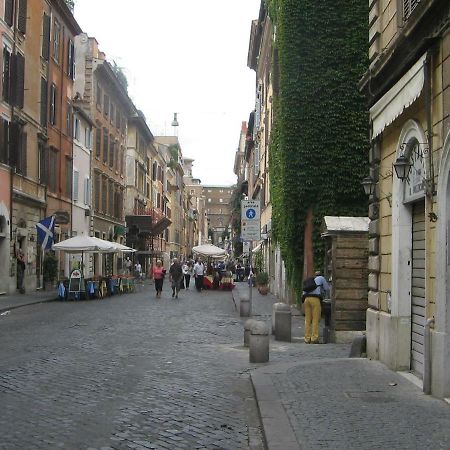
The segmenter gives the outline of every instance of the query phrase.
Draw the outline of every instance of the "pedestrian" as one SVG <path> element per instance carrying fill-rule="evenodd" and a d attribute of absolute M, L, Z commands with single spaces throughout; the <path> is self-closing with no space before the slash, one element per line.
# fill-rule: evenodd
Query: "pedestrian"
<path fill-rule="evenodd" d="M 141 280 L 142 276 L 142 267 L 139 261 L 137 261 L 135 265 L 135 277 L 139 280 Z"/>
<path fill-rule="evenodd" d="M 132 262 L 128 256 L 125 263 L 125 266 L 129 274 L 131 274 L 132 270 Z"/>
<path fill-rule="evenodd" d="M 161 260 L 157 260 L 155 265 L 153 266 L 152 271 L 152 276 L 154 280 L 155 287 L 156 293 L 156 298 L 161 298 L 161 294 L 163 286 L 163 283 L 166 271 L 162 265 L 162 264 Z"/>
<path fill-rule="evenodd" d="M 183 279 L 183 272 L 182 267 L 177 258 L 174 258 L 171 266 L 169 270 L 170 277 L 172 288 L 172 297 L 178 298 L 178 295 L 181 287 L 181 283 Z"/>
<path fill-rule="evenodd" d="M 17 252 L 16 258 L 17 262 L 17 288 L 21 294 L 25 293 L 24 285 L 25 267 L 26 269 L 25 261 L 25 257 L 23 251 L 19 248 Z"/>
<path fill-rule="evenodd" d="M 186 291 L 187 290 L 189 289 L 190 282 L 190 279 L 192 275 L 192 266 L 191 262 L 187 261 L 185 261 L 182 268 L 184 277 Z"/>
<path fill-rule="evenodd" d="M 331 290 L 327 281 L 321 274 L 320 271 L 316 271 L 314 277 L 307 278 L 304 280 L 303 287 L 302 301 L 304 305 L 305 315 L 305 326 L 304 341 L 308 344 L 319 344 L 319 326 L 321 315 L 321 301 L 322 301 L 326 291 Z"/>
<path fill-rule="evenodd" d="M 195 264 L 193 269 L 194 273 L 195 281 L 196 288 L 198 292 L 201 292 L 203 285 L 204 269 L 205 271 L 204 265 L 200 259 L 198 259 Z"/>

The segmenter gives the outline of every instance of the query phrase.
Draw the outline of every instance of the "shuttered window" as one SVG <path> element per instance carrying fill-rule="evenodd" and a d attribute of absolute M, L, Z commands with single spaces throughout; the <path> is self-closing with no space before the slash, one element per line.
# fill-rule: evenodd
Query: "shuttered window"
<path fill-rule="evenodd" d="M 58 175 L 59 172 L 58 167 L 58 151 L 55 147 L 50 147 L 49 153 L 48 174 L 48 185 L 50 189 L 54 192 L 58 192 L 58 186 L 59 182 Z"/>
<path fill-rule="evenodd" d="M 96 157 L 100 158 L 101 152 L 101 128 L 97 127 L 98 128 L 95 128 L 96 141 L 95 148 L 95 153 Z"/>
<path fill-rule="evenodd" d="M 101 109 L 102 101 L 102 94 L 103 96 L 102 90 L 98 82 L 96 85 L 96 105 L 98 109 Z"/>
<path fill-rule="evenodd" d="M 56 116 L 57 118 L 56 112 L 57 112 L 56 108 L 57 104 L 57 89 L 55 84 L 52 84 L 50 88 L 50 113 L 49 120 L 52 125 L 56 125 Z"/>
<path fill-rule="evenodd" d="M 11 92 L 10 81 L 11 75 L 10 77 L 11 63 L 11 51 L 8 47 L 4 46 L 3 49 L 3 61 L 2 84 L 2 97 L 5 102 L 10 103 L 10 96 Z"/>
<path fill-rule="evenodd" d="M 13 24 L 14 10 L 14 0 L 5 0 L 5 14 L 4 19 L 6 23 L 10 26 L 14 25 Z"/>
<path fill-rule="evenodd" d="M 65 162 L 65 193 L 67 197 L 71 198 L 72 194 L 73 181 L 73 164 L 72 159 L 66 157 Z"/>
<path fill-rule="evenodd" d="M 105 94 L 104 97 L 104 115 L 107 119 L 109 115 L 109 111 L 110 105 L 109 96 Z"/>
<path fill-rule="evenodd" d="M 84 183 L 84 204 L 86 205 L 90 205 L 91 203 L 91 181 L 89 178 L 85 178 Z"/>
<path fill-rule="evenodd" d="M 8 145 L 9 149 L 9 164 L 15 168 L 16 172 L 26 176 L 27 170 L 27 134 L 19 123 L 15 122 L 11 122 L 9 128 L 9 141 Z"/>
<path fill-rule="evenodd" d="M 43 78 L 41 78 L 41 90 L 40 111 L 40 122 L 43 127 L 46 127 L 47 123 L 48 98 L 48 89 L 47 80 Z"/>
<path fill-rule="evenodd" d="M 47 185 L 48 181 L 48 150 L 42 142 L 38 142 L 39 160 L 39 180 L 40 184 Z"/>
<path fill-rule="evenodd" d="M 56 62 L 59 62 L 60 58 L 60 35 L 61 33 L 60 26 L 59 22 L 55 20 L 53 26 L 53 57 Z"/>
<path fill-rule="evenodd" d="M 403 0 L 403 14 L 404 20 L 407 20 L 414 10 L 417 7 L 421 0 Z"/>
<path fill-rule="evenodd" d="M 108 194 L 107 186 L 108 186 L 106 177 L 103 177 L 102 182 L 101 202 L 101 209 L 103 213 L 106 213 L 107 209 L 107 192 Z"/>
<path fill-rule="evenodd" d="M 0 117 L 0 163 L 8 164 L 8 136 L 9 122 L 2 117 Z"/>
<path fill-rule="evenodd" d="M 109 165 L 112 169 L 114 166 L 114 157 L 115 147 L 114 136 L 112 135 L 110 135 L 109 150 Z"/>
<path fill-rule="evenodd" d="M 94 207 L 96 211 L 98 211 L 100 207 L 100 201 L 101 181 L 100 176 L 97 172 L 94 177 L 94 183 L 95 181 L 94 188 Z"/>
<path fill-rule="evenodd" d="M 25 62 L 25 58 L 19 53 L 12 55 L 11 66 L 11 70 L 10 72 L 11 76 L 12 98 L 13 104 L 19 108 L 23 108 L 24 102 L 24 94 Z"/>
<path fill-rule="evenodd" d="M 103 128 L 103 162 L 106 163 L 107 163 L 108 159 L 109 143 L 108 134 L 108 130 L 105 128 Z"/>
<path fill-rule="evenodd" d="M 17 26 L 18 30 L 24 34 L 26 33 L 27 19 L 27 0 L 19 0 L 18 17 L 17 22 Z"/>
<path fill-rule="evenodd" d="M 75 49 L 74 44 L 69 38 L 68 45 L 68 58 L 67 65 L 68 63 L 67 72 L 69 77 L 73 80 L 75 79 Z"/>
<path fill-rule="evenodd" d="M 73 173 L 73 190 L 72 197 L 73 201 L 78 201 L 79 197 L 79 172 L 76 170 L 74 170 Z"/>
<path fill-rule="evenodd" d="M 43 37 L 42 44 L 42 56 L 45 60 L 49 61 L 50 51 L 50 39 L 51 23 L 51 19 L 49 15 L 45 14 L 43 16 L 43 29 L 42 33 Z"/>

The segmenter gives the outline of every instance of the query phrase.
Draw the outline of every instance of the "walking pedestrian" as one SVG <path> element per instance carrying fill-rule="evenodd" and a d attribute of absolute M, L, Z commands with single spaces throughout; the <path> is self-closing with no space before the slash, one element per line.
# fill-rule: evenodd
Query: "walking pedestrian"
<path fill-rule="evenodd" d="M 156 293 L 156 298 L 161 298 L 161 295 L 165 273 L 166 271 L 162 265 L 162 264 L 161 260 L 157 260 L 155 266 L 153 266 L 152 270 L 152 274 L 154 281 Z"/>
<path fill-rule="evenodd" d="M 190 261 L 185 261 L 182 268 L 184 277 L 185 285 L 186 290 L 188 290 L 190 285 L 190 279 L 193 273 L 193 270 L 192 265 Z"/>
<path fill-rule="evenodd" d="M 172 297 L 178 298 L 178 296 L 181 286 L 181 282 L 183 278 L 183 272 L 182 267 L 177 258 L 174 258 L 171 266 L 169 270 L 170 278 L 172 285 Z"/>
<path fill-rule="evenodd" d="M 198 292 L 201 292 L 203 285 L 204 269 L 205 271 L 204 265 L 200 259 L 198 259 L 195 264 L 193 269 L 194 273 L 195 281 L 196 288 Z"/>
<path fill-rule="evenodd" d="M 330 289 L 329 285 L 326 279 L 322 276 L 320 272 L 316 272 L 314 277 L 306 278 L 303 284 L 303 289 L 302 302 L 304 303 L 305 317 L 305 332 L 304 341 L 308 344 L 315 344 L 319 343 L 319 326 L 321 315 L 321 302 L 325 294 L 325 291 L 329 291 Z"/>

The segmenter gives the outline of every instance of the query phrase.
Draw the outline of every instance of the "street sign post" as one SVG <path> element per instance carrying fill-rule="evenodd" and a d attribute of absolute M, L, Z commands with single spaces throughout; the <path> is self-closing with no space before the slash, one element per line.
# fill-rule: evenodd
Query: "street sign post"
<path fill-rule="evenodd" d="M 261 229 L 260 224 L 260 201 L 254 200 L 243 200 L 241 203 L 241 236 L 244 241 L 259 241 L 261 237 L 260 233 Z M 251 317 L 252 311 L 252 299 L 253 279 L 252 256 L 252 251 L 250 248 L 249 255 L 250 274 L 248 282 L 249 284 L 249 307 L 250 311 L 249 314 Z"/>
<path fill-rule="evenodd" d="M 243 200 L 241 203 L 241 235 L 243 240 L 246 241 L 260 240 L 260 202 L 255 200 Z"/>

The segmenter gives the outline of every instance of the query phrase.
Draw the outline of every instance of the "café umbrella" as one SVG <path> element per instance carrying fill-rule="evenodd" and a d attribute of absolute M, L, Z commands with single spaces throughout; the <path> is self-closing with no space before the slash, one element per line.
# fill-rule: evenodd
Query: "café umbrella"
<path fill-rule="evenodd" d="M 217 259 L 223 258 L 227 256 L 227 252 L 223 249 L 212 244 L 204 244 L 192 248 L 193 253 L 196 255 L 207 258 L 219 258 Z"/>

